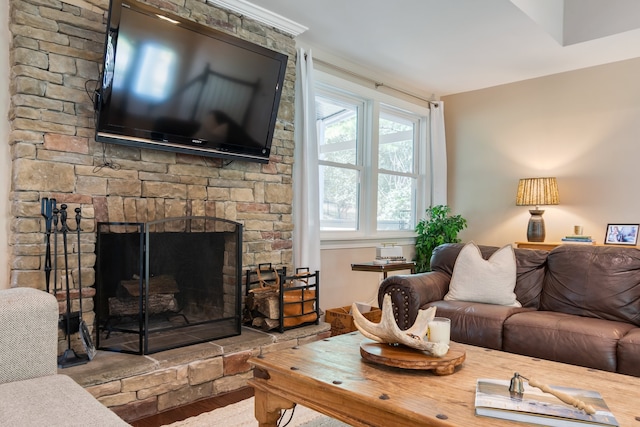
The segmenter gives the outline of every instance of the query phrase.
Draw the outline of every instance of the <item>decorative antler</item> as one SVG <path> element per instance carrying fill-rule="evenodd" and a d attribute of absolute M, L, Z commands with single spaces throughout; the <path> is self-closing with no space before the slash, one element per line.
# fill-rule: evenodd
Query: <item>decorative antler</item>
<path fill-rule="evenodd" d="M 358 309 L 355 303 L 352 306 L 352 312 L 355 326 L 365 337 L 381 343 L 400 344 L 427 352 L 436 357 L 442 357 L 446 355 L 449 349 L 449 345 L 442 343 L 429 342 L 424 339 L 427 333 L 429 321 L 435 317 L 436 307 L 431 307 L 426 310 L 419 310 L 415 323 L 408 329 L 404 331 L 400 330 L 393 315 L 393 309 L 390 295 L 386 294 L 383 299 L 382 310 L 382 314 L 380 323 L 375 323 L 370 321 L 363 316 Z"/>

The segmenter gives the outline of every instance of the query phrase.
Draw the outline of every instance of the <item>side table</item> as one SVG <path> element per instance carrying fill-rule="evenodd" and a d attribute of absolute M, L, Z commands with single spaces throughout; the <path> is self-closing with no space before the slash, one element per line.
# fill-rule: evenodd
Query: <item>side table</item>
<path fill-rule="evenodd" d="M 516 247 L 522 249 L 530 249 L 551 250 L 560 245 L 562 243 L 556 242 L 515 242 Z"/>
<path fill-rule="evenodd" d="M 377 264 L 373 262 L 365 262 L 363 263 L 352 263 L 351 265 L 352 271 L 359 271 L 382 272 L 385 280 L 387 277 L 387 273 L 391 271 L 410 270 L 411 274 L 415 274 L 415 263 L 413 262 L 390 263 L 384 264 Z"/>
<path fill-rule="evenodd" d="M 519 242 L 515 242 L 516 248 L 533 249 L 551 250 L 558 246 L 562 245 L 566 245 L 577 244 L 590 246 L 589 244 L 583 243 L 559 242 Z M 605 244 L 592 242 L 591 246 L 614 246 Z M 638 248 L 638 246 L 626 246 L 624 247 Z"/>

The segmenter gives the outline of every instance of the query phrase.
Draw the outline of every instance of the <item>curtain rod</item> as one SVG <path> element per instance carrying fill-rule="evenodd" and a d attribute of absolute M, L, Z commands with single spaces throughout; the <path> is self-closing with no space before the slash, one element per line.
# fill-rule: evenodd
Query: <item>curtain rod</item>
<path fill-rule="evenodd" d="M 426 99 L 408 92 L 401 89 L 396 88 L 377 81 L 365 76 L 361 75 L 349 70 L 332 64 L 322 60 L 313 58 L 313 61 L 318 63 L 322 65 L 343 73 L 348 74 L 359 79 L 367 81 L 373 83 L 376 89 L 380 87 L 384 87 L 393 91 L 398 92 L 425 102 L 430 106 L 435 106 L 433 107 L 438 108 L 439 104 L 431 100 Z M 306 59 L 306 53 L 305 56 Z"/>

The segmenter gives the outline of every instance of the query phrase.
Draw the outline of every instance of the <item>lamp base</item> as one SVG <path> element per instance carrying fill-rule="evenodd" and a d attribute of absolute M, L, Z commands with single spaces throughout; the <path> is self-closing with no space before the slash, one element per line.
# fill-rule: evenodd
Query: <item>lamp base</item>
<path fill-rule="evenodd" d="M 531 215 L 528 223 L 527 234 L 527 240 L 530 242 L 544 242 L 545 238 L 545 226 L 544 221 L 542 217 L 544 210 L 533 209 L 529 211 Z"/>

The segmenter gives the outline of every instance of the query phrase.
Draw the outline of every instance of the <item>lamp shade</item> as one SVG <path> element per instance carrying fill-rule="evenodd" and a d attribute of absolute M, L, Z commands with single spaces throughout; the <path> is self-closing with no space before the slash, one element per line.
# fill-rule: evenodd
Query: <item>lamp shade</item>
<path fill-rule="evenodd" d="M 559 196 L 557 183 L 557 179 L 554 177 L 547 177 L 543 178 L 530 178 L 520 179 L 517 192 L 516 203 L 517 206 L 528 206 L 551 205 L 555 205 L 559 204 Z"/>

